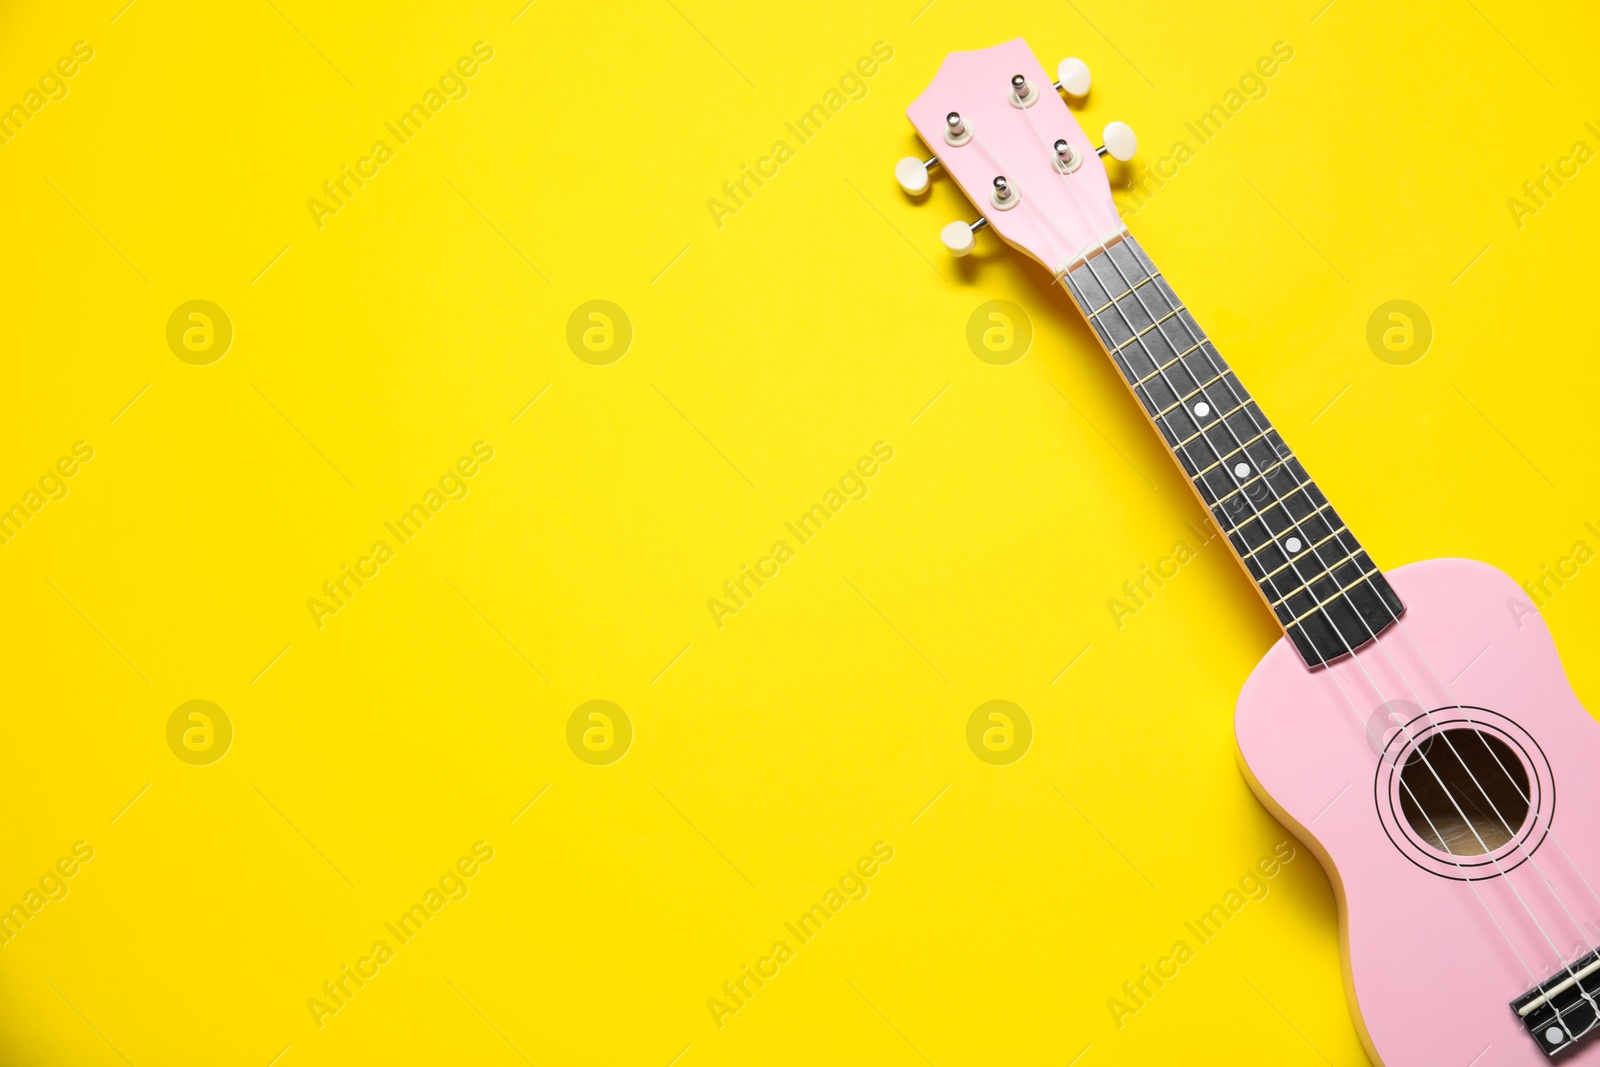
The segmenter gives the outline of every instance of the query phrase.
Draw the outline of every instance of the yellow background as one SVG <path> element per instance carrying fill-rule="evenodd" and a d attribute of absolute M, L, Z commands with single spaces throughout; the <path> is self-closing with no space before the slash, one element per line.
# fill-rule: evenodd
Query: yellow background
<path fill-rule="evenodd" d="M 1152 162 L 1280 39 L 1295 57 L 1130 223 L 1382 565 L 1465 554 L 1530 579 L 1600 520 L 1593 456 L 1592 268 L 1600 195 L 1592 164 L 1519 229 L 1505 203 L 1600 120 L 1591 9 L 1491 1 L 1136 4 L 950 0 L 773 6 L 702 0 L 417 5 L 107 3 L 6 5 L 0 17 L 0 103 L 16 102 L 79 39 L 96 54 L 0 153 L 4 225 L 0 502 L 10 506 L 79 439 L 96 454 L 0 553 L 5 704 L 0 906 L 20 901 L 53 862 L 83 840 L 96 854 L 0 953 L 0 1061 L 10 1064 L 674 1063 L 1364 1063 L 1342 992 L 1330 886 L 1306 851 L 1121 1030 L 1105 1005 L 1286 834 L 1249 795 L 1231 755 L 1231 702 L 1276 631 L 1232 560 L 1214 544 L 1119 630 L 1105 602 L 1182 538 L 1201 512 L 1088 332 L 1036 266 L 984 234 L 972 261 L 946 259 L 937 229 L 971 212 L 945 180 L 917 205 L 892 184 L 891 164 L 919 147 L 902 113 L 947 53 L 1025 35 L 1046 66 L 1075 53 L 1095 71 L 1083 126 L 1129 120 Z M 880 439 L 895 455 L 829 527 L 719 630 L 705 604 Z M 480 439 L 496 456 L 340 613 L 316 627 L 305 604 Z M 469 886 L 320 1030 L 306 1005 L 479 839 L 496 850 Z M 305 205 L 480 39 L 495 57 L 320 230 Z M 896 857 L 720 1030 L 706 1006 L 878 840 Z M 706 205 L 879 40 L 894 59 L 720 229 Z M 1600 580 L 1583 571 L 1546 609 L 1581 696 L 1595 700 Z M 997 368 L 967 349 L 968 315 L 993 298 L 1027 307 L 1035 338 L 1024 359 Z M 1035 737 L 1020 763 L 991 767 L 966 747 L 967 717 L 992 698 L 1025 708 Z M 167 348 L 167 317 L 192 298 L 224 307 L 236 336 L 219 363 L 192 367 Z M 1425 308 L 1436 335 L 1423 360 L 1394 367 L 1367 348 L 1367 317 L 1393 298 Z M 191 767 L 166 746 L 168 716 L 193 698 L 222 706 L 236 734 L 219 763 Z M 567 717 L 594 698 L 623 707 L 635 736 L 621 762 L 591 767 L 567 748 Z M 635 336 L 621 361 L 593 367 L 566 346 L 567 317 L 592 298 L 624 307 Z"/>

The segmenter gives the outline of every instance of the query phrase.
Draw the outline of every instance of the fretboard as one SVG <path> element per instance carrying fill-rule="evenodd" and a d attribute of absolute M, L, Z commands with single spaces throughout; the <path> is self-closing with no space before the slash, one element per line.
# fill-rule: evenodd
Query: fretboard
<path fill-rule="evenodd" d="M 1307 666 L 1318 666 L 1347 654 L 1374 639 L 1405 610 L 1397 595 L 1142 249 L 1131 237 L 1124 237 L 1106 251 L 1097 251 L 1062 279 L 1135 395 Z"/>

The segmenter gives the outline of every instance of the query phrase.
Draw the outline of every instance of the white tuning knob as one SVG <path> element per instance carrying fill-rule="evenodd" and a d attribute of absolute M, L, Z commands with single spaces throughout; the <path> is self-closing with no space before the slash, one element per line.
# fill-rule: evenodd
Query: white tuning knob
<path fill-rule="evenodd" d="M 930 187 L 928 165 L 913 155 L 901 159 L 894 167 L 895 179 L 906 193 L 915 196 L 924 192 Z"/>
<path fill-rule="evenodd" d="M 968 255 L 975 248 L 975 236 L 972 224 L 960 221 L 954 221 L 945 226 L 940 233 L 941 240 L 952 255 L 959 257 Z"/>
<path fill-rule="evenodd" d="M 1086 63 L 1074 56 L 1060 60 L 1057 70 L 1057 80 L 1060 87 L 1071 96 L 1081 98 L 1089 93 L 1091 85 L 1091 73 Z"/>
<path fill-rule="evenodd" d="M 1101 154 L 1109 153 L 1115 159 L 1125 162 L 1132 159 L 1137 151 L 1138 142 L 1136 134 L 1128 124 L 1118 121 L 1113 121 L 1105 126 L 1102 137 L 1104 147 Z"/>

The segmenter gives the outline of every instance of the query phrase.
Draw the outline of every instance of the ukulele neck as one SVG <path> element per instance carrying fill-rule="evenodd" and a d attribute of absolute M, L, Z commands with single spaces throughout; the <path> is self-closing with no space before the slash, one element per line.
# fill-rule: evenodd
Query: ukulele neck
<path fill-rule="evenodd" d="M 1125 235 L 1107 248 L 1097 249 L 1061 279 L 1237 556 L 1307 667 L 1316 667 L 1348 654 L 1371 641 L 1398 618 L 1405 608 L 1377 567 L 1136 241 Z"/>

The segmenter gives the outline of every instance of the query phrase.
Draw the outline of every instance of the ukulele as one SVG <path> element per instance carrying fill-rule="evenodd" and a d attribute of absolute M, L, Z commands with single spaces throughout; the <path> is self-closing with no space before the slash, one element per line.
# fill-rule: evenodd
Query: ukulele
<path fill-rule="evenodd" d="M 934 158 L 901 160 L 895 175 L 909 195 L 922 194 L 934 166 L 954 180 L 981 214 L 976 223 L 952 222 L 940 235 L 952 253 L 965 256 L 985 227 L 1041 263 L 1067 290 L 1284 632 L 1246 681 L 1236 708 L 1235 735 L 1242 774 L 1263 804 L 1319 857 L 1337 895 L 1346 990 L 1359 1036 L 1374 1062 L 1391 1067 L 1526 1065 L 1551 1059 L 1600 1066 L 1600 898 L 1600 783 L 1600 729 L 1576 699 L 1544 622 L 1512 579 L 1487 564 L 1461 559 L 1432 560 L 1380 571 L 1120 219 L 1098 153 L 1131 159 L 1137 139 L 1124 123 L 1107 126 L 1102 149 L 1092 146 L 1059 93 L 1086 95 L 1090 72 L 1078 59 L 1063 60 L 1053 83 L 1021 38 L 986 49 L 951 54 L 907 114 Z"/>

